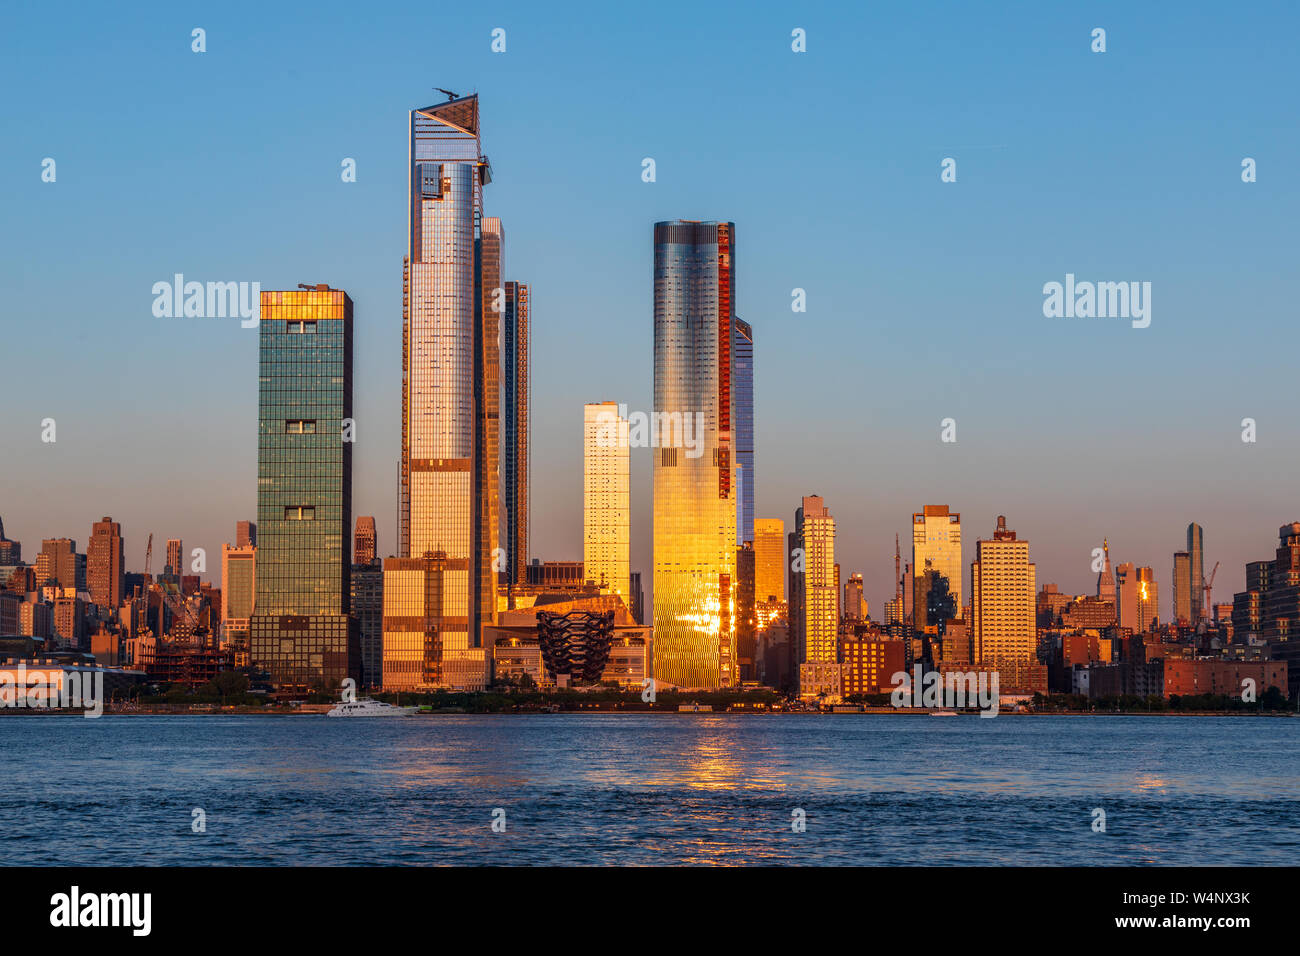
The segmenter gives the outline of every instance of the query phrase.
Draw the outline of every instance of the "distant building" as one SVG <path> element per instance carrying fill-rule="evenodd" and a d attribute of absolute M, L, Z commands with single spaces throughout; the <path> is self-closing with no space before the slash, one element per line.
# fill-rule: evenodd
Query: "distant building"
<path fill-rule="evenodd" d="M 584 565 L 586 578 L 628 602 L 630 595 L 630 464 L 627 419 L 619 414 L 619 405 L 614 402 L 585 404 L 583 423 L 583 505 Z"/>
<path fill-rule="evenodd" d="M 256 547 L 252 544 L 233 547 L 223 543 L 222 558 L 221 619 L 225 642 L 235 648 L 241 664 L 245 663 L 249 648 L 250 624 L 253 615 L 256 590 Z"/>
<path fill-rule="evenodd" d="M 183 559 L 183 546 L 182 539 L 168 539 L 166 546 L 166 567 L 170 573 L 179 576 L 184 574 Z"/>
<path fill-rule="evenodd" d="M 925 505 L 922 512 L 913 514 L 913 558 L 911 566 L 915 572 L 928 566 L 943 576 L 948 582 L 950 592 L 958 608 L 962 608 L 962 546 L 960 513 L 951 513 L 947 505 Z"/>
<path fill-rule="evenodd" d="M 1191 616 L 1192 611 L 1191 596 L 1191 567 L 1189 554 L 1184 551 L 1174 553 L 1173 574 L 1173 590 L 1174 622 L 1180 624 L 1187 625 L 1192 623 Z"/>
<path fill-rule="evenodd" d="M 257 541 L 257 526 L 255 522 L 246 520 L 237 521 L 236 548 L 256 547 Z"/>
<path fill-rule="evenodd" d="M 740 547 L 755 540 L 755 515 L 756 481 L 754 439 L 754 344 L 752 327 L 738 317 L 732 317 L 732 382 L 735 411 L 734 416 L 736 456 L 736 546 Z"/>
<path fill-rule="evenodd" d="M 1248 681 L 1252 682 L 1256 700 L 1271 688 L 1276 688 L 1285 695 L 1288 688 L 1288 664 L 1284 661 L 1250 661 L 1200 657 L 1194 658 L 1165 657 L 1164 662 L 1164 696 L 1194 696 L 1206 694 L 1241 697 Z"/>
<path fill-rule="evenodd" d="M 1004 516 L 999 516 L 992 539 L 976 541 L 976 557 L 971 566 L 971 604 L 974 648 L 979 663 L 1004 669 L 1037 663 L 1036 596 L 1036 567 L 1029 559 L 1029 543 L 1007 527 Z M 1012 686 L 1005 676 L 1000 681 L 1004 688 Z"/>
<path fill-rule="evenodd" d="M 905 642 L 879 633 L 840 635 L 840 648 L 843 696 L 889 693 L 894 687 L 892 675 L 906 670 L 906 657 Z"/>
<path fill-rule="evenodd" d="M 36 560 L 37 587 L 43 587 L 55 582 L 59 587 L 79 592 L 87 591 L 84 557 L 76 552 L 76 541 L 65 538 L 45 539 L 42 543 L 42 549 Z"/>
<path fill-rule="evenodd" d="M 21 543 L 5 538 L 2 520 L 0 520 L 0 567 L 6 567 L 19 564 L 21 560 Z"/>
<path fill-rule="evenodd" d="M 784 524 L 781 519 L 755 519 L 754 539 L 755 563 L 755 593 L 757 602 L 777 603 L 786 601 L 786 546 Z"/>
<path fill-rule="evenodd" d="M 745 542 L 743 546 L 737 549 L 736 558 L 737 575 L 736 622 L 738 667 L 741 681 L 755 681 L 758 669 L 756 664 L 758 623 L 755 596 L 755 555 L 752 542 Z"/>
<path fill-rule="evenodd" d="M 87 551 L 87 583 L 92 602 L 109 611 L 115 612 L 123 600 L 124 592 L 124 546 L 120 525 L 106 516 L 93 525 Z"/>
<path fill-rule="evenodd" d="M 636 623 L 641 624 L 649 623 L 644 618 L 644 595 L 641 576 L 641 572 L 631 572 L 630 576 L 631 598 L 630 608 L 632 616 Z"/>
<path fill-rule="evenodd" d="M 1190 624 L 1197 625 L 1203 617 L 1204 551 L 1203 530 L 1200 525 L 1193 522 L 1187 527 L 1187 551 L 1189 556 L 1190 574 L 1189 594 L 1190 610 Z"/>
<path fill-rule="evenodd" d="M 351 609 L 358 622 L 363 685 L 378 686 L 382 683 L 384 591 L 384 572 L 382 563 L 378 558 L 365 563 L 354 563 L 351 572 Z"/>
<path fill-rule="evenodd" d="M 853 573 L 844 587 L 843 616 L 847 620 L 860 622 L 867 620 L 867 603 L 864 598 L 864 581 L 861 573 Z"/>
<path fill-rule="evenodd" d="M 800 695 L 806 697 L 819 695 L 830 678 L 825 668 L 802 666 L 836 664 L 838 660 L 838 597 L 835 576 L 835 522 L 820 496 L 805 496 L 795 515 L 792 552 L 792 581 L 798 597 L 798 617 L 791 622 L 800 669 Z M 836 682 L 834 694 L 840 689 Z"/>
<path fill-rule="evenodd" d="M 550 561 L 544 562 L 534 558 L 528 566 L 526 583 L 531 586 L 558 587 L 581 587 L 586 583 L 587 577 L 584 572 L 584 563 L 580 561 Z"/>
<path fill-rule="evenodd" d="M 1144 633 L 1152 629 L 1159 617 L 1158 589 L 1151 567 L 1137 568 L 1130 562 L 1118 566 L 1117 583 L 1118 621 L 1120 628 L 1128 628 L 1134 633 Z"/>
<path fill-rule="evenodd" d="M 353 563 L 357 565 L 368 565 L 377 558 L 377 534 L 374 516 L 357 516 L 354 536 Z"/>

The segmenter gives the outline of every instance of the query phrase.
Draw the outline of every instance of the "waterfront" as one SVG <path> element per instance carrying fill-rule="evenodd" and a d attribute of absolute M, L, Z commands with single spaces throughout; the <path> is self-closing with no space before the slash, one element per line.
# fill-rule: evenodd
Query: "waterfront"
<path fill-rule="evenodd" d="M 346 721 L 311 718 L 273 722 L 237 716 L 0 720 L 0 745 L 12 768 L 0 800 L 0 862 L 7 864 L 742 864 L 1280 864 L 1293 862 L 1300 840 L 1296 820 L 1300 771 L 1294 720 L 1246 717 L 1073 717 L 929 718 L 558 714 L 473 716 Z M 1107 832 L 1092 832 L 1092 810 L 1106 811 Z M 806 811 L 806 832 L 791 832 L 794 809 Z M 495 808 L 506 810 L 505 833 L 490 828 Z M 194 809 L 205 814 L 206 833 L 191 831 Z"/>

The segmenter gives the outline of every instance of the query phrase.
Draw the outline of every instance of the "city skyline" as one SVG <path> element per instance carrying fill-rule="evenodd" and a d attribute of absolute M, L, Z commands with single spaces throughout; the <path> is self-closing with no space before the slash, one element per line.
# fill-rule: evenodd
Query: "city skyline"
<path fill-rule="evenodd" d="M 843 569 L 863 573 L 866 596 L 878 608 L 893 591 L 889 539 L 924 502 L 947 502 L 980 529 L 1006 511 L 1033 542 L 1040 577 L 1074 593 L 1089 593 L 1091 551 L 1108 535 L 1120 560 L 1151 567 L 1171 595 L 1170 568 L 1189 520 L 1208 529 L 1207 567 L 1221 560 L 1221 594 L 1243 587 L 1238 568 L 1267 556 L 1278 525 L 1293 517 L 1286 479 L 1300 427 L 1271 411 L 1285 406 L 1285 350 L 1268 346 L 1287 333 L 1284 244 L 1266 242 L 1295 189 L 1264 158 L 1293 152 L 1294 130 L 1270 124 L 1283 46 L 1241 22 L 1224 25 L 1194 10 L 1179 24 L 1160 24 L 1148 13 L 1107 11 L 1112 39 L 1158 31 L 1173 45 L 1217 48 L 1239 65 L 1211 86 L 1192 67 L 1148 46 L 1141 61 L 1112 45 L 1122 76 L 1102 72 L 1054 11 L 1017 18 L 955 12 L 934 25 L 934 55 L 987 66 L 984 53 L 964 48 L 964 31 L 984 23 L 1010 61 L 961 96 L 998 100 L 1051 26 L 1052 56 L 1077 57 L 1080 76 L 1056 76 L 1030 99 L 1023 130 L 1003 108 L 984 118 L 999 132 L 992 140 L 945 112 L 946 128 L 909 120 L 892 100 L 878 117 L 892 147 L 876 149 L 849 134 L 800 210 L 762 203 L 767 168 L 739 161 L 753 144 L 743 124 L 786 104 L 809 104 L 818 120 L 843 107 L 842 39 L 811 19 L 809 54 L 791 57 L 785 24 L 703 19 L 730 32 L 738 56 L 788 84 L 742 94 L 722 118 L 730 174 L 720 182 L 689 145 L 697 120 L 668 142 L 657 118 L 636 137 L 616 111 L 613 130 L 590 129 L 589 198 L 610 208 L 599 237 L 567 224 L 559 243 L 544 224 L 576 219 L 562 200 L 580 181 L 557 160 L 536 160 L 530 145 L 554 140 L 531 116 L 544 96 L 518 81 L 527 70 L 561 63 L 565 42 L 524 42 L 540 25 L 520 12 L 509 54 L 494 58 L 473 23 L 453 21 L 467 51 L 452 50 L 447 67 L 492 100 L 492 154 L 503 175 L 492 205 L 510 213 L 511 259 L 546 303 L 534 340 L 534 496 L 557 504 L 533 523 L 531 557 L 574 560 L 580 553 L 580 449 L 570 424 L 578 404 L 616 395 L 634 408 L 649 408 L 648 364 L 624 357 L 649 350 L 650 294 L 646 226 L 669 216 L 727 214 L 746 237 L 737 311 L 755 327 L 756 453 L 763 476 L 754 515 L 789 520 L 802 495 L 818 493 L 835 502 Z M 110 175 L 137 184 L 143 174 L 119 154 L 148 141 L 137 121 L 109 104 L 90 123 L 122 119 L 98 165 L 62 160 L 57 183 L 40 183 L 35 160 L 68 147 L 17 104 L 14 155 L 3 161 L 15 185 L 15 232 L 47 242 L 73 210 L 100 229 L 111 214 L 142 251 L 129 268 L 102 252 L 86 258 L 85 280 L 100 283 L 94 322 L 40 299 L 65 276 L 36 259 L 31 278 L 13 281 L 16 308 L 45 321 L 13 324 L 18 410 L 0 426 L 4 447 L 16 450 L 0 479 L 9 536 L 28 544 L 59 535 L 83 541 L 91 522 L 107 513 L 123 526 L 127 569 L 139 570 L 148 533 L 218 554 L 232 519 L 254 515 L 255 453 L 247 437 L 253 412 L 255 334 L 219 320 L 157 319 L 148 313 L 148 286 L 180 270 L 204 279 L 250 278 L 271 289 L 327 279 L 357 301 L 359 439 L 354 512 L 376 515 L 381 554 L 397 554 L 392 464 L 399 456 L 397 362 L 392 346 L 401 318 L 390 253 L 399 251 L 401 113 L 435 81 L 410 49 L 352 91 L 321 80 L 355 124 L 317 171 L 325 210 L 337 205 L 356 225 L 354 238 L 326 229 L 236 239 L 225 224 L 180 245 L 146 238 L 153 210 L 126 209 L 84 193 Z M 1135 262 L 1155 281 L 1156 319 L 1146 330 L 1042 318 L 1040 287 L 1068 272 L 1127 275 Z M 1051 102 L 1089 85 L 1118 103 L 1121 89 L 1151 93 L 1159 75 L 1188 84 L 1170 119 L 1148 117 L 1137 165 L 1105 115 L 1071 116 L 1073 158 L 1044 133 L 1056 128 Z M 250 159 L 225 156 L 227 166 L 203 188 L 241 217 L 262 205 L 285 209 L 284 180 Z M 1261 181 L 1246 186 L 1236 174 L 1241 155 L 1192 150 L 1176 124 L 1194 104 L 1220 121 L 1231 102 L 1233 130 L 1252 130 L 1237 152 L 1261 159 Z M 900 404 L 906 361 L 938 337 L 958 368 L 929 393 Z M 633 449 L 633 569 L 651 578 L 649 453 Z M 82 363 L 117 361 L 122 415 L 79 394 Z M 227 78 L 254 50 L 217 29 L 204 66 Z M 37 26 L 23 34 L 52 62 L 86 53 L 89 33 L 53 39 Z M 931 98 L 954 94 L 884 49 L 877 81 L 893 68 Z M 573 375 L 563 356 L 575 334 L 616 358 Z M 286 118 L 236 89 L 254 130 Z M 620 75 L 642 62 L 638 51 L 588 51 Z M 1134 239 L 1117 238 L 1086 211 L 1096 208 L 1142 229 Z M 1168 385 L 1190 368 L 1201 371 L 1194 409 Z M 62 391 L 43 388 L 35 370 L 55 367 L 73 379 Z M 872 292 L 833 277 L 869 261 Z M 818 220 L 828 236 L 805 224 L 809 209 L 842 207 L 844 219 Z M 1224 317 L 1249 306 L 1251 336 L 1235 337 Z M 996 206 L 1005 222 L 987 247 L 974 241 Z M 48 415 L 60 423 L 58 443 L 39 444 L 39 422 Z M 357 156 L 358 182 L 339 182 L 338 160 Z M 940 183 L 939 159 L 957 156 L 958 182 Z M 826 351 L 823 342 L 855 333 L 863 348 Z M 1240 442 L 1241 418 L 1259 419 L 1259 443 Z M 289 35 L 290 23 L 271 19 L 259 44 Z M 807 290 L 809 313 L 790 313 L 790 289 Z M 940 421 L 955 417 L 959 441 L 941 444 Z M 1087 516 L 1087 530 L 1059 519 L 1064 505 Z M 191 72 L 197 58 L 182 48 L 170 66 Z M 144 362 L 156 339 L 176 359 Z M 656 182 L 641 181 L 642 157 L 656 158 Z M 1042 254 L 1039 232 L 1057 237 L 1058 251 Z M 186 221 L 164 191 L 157 209 Z M 66 322 L 70 338 L 44 334 L 52 321 Z M 141 101 L 165 105 L 175 94 L 159 89 Z M 793 383 L 815 358 L 825 373 Z M 296 200 L 294 215 L 327 216 Z M 1251 475 L 1243 494 L 1228 479 Z M 1022 450 L 1042 436 L 1041 455 Z"/>

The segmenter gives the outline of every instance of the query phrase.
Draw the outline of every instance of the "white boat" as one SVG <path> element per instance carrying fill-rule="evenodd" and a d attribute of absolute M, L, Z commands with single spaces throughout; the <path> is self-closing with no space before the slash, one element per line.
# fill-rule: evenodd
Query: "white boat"
<path fill-rule="evenodd" d="M 325 715 L 329 717 L 403 717 L 415 714 L 419 709 L 414 706 L 402 707 L 368 698 L 361 698 L 353 702 L 343 702 L 338 704 Z"/>

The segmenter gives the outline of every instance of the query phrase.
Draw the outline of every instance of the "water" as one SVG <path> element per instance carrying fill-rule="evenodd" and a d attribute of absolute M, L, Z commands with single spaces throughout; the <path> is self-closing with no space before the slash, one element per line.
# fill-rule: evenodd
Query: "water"
<path fill-rule="evenodd" d="M 0 788 L 0 864 L 121 865 L 641 864 L 1291 864 L 1300 846 L 1299 720 L 1249 717 L 1025 717 L 606 715 L 450 716 L 338 721 L 319 717 L 11 717 L 0 719 L 0 746 L 8 771 Z M 1092 810 L 1106 811 L 1106 833 L 1092 832 Z M 505 833 L 490 829 L 495 807 L 506 810 Z M 206 813 L 206 833 L 192 833 L 193 809 Z M 806 812 L 806 832 L 791 832 L 793 810 Z"/>

